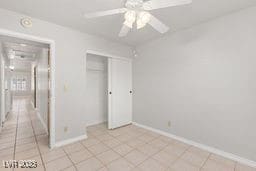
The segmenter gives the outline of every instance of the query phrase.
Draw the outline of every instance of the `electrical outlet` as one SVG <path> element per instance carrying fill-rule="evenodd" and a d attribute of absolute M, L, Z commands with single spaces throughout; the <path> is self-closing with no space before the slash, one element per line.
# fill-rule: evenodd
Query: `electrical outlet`
<path fill-rule="evenodd" d="M 168 127 L 171 127 L 171 121 L 168 121 Z"/>
<path fill-rule="evenodd" d="M 68 127 L 66 126 L 65 125 L 64 130 L 65 133 L 68 132 Z"/>

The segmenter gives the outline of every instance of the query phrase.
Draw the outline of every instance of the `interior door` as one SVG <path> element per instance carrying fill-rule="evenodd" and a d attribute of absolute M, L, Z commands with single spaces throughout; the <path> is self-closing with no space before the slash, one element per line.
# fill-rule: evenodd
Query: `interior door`
<path fill-rule="evenodd" d="M 111 129 L 117 128 L 131 123 L 132 121 L 132 64 L 131 60 L 126 60 L 109 58 L 108 63 L 108 91 L 109 89 L 108 107 L 109 111 L 108 112 L 108 128 Z"/>

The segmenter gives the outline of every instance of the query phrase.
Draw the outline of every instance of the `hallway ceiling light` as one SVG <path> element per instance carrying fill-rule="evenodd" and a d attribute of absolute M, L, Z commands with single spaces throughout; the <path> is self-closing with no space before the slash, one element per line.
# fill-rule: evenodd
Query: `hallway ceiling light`
<path fill-rule="evenodd" d="M 11 66 L 10 64 L 9 69 L 14 70 L 14 66 L 12 64 Z"/>
<path fill-rule="evenodd" d="M 14 59 L 15 57 L 15 51 L 11 49 L 8 54 L 9 59 Z"/>

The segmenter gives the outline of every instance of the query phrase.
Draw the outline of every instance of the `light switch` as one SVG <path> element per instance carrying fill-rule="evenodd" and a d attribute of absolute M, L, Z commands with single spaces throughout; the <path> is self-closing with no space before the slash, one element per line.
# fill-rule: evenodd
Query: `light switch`
<path fill-rule="evenodd" d="M 65 84 L 63 88 L 65 93 L 66 92 L 68 91 L 68 86 L 66 85 Z"/>

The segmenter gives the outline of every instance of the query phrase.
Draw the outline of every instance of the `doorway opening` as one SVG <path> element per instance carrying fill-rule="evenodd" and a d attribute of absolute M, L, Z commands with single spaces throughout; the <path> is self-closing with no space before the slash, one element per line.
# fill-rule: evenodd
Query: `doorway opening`
<path fill-rule="evenodd" d="M 86 106 L 86 110 L 88 121 L 87 126 L 90 126 L 103 123 L 108 129 L 113 129 L 127 125 L 132 123 L 132 60 L 127 58 L 119 57 L 94 51 L 87 51 L 86 58 L 86 99 L 87 103 Z"/>
<path fill-rule="evenodd" d="M 88 54 L 86 60 L 86 101 L 88 101 L 88 103 L 86 106 L 86 113 L 91 113 L 88 118 L 88 126 L 103 123 L 107 123 L 108 111 L 108 75 L 107 62 L 107 58 L 104 57 L 91 54 Z"/>
<path fill-rule="evenodd" d="M 53 110 L 54 106 L 54 102 L 52 99 L 54 92 L 53 73 L 52 69 L 54 65 L 53 55 L 54 53 L 54 42 L 40 38 L 8 31 L 0 30 L 1 77 L 1 110 L 3 105 L 4 108 L 1 112 L 1 127 L 4 129 L 10 122 L 9 120 L 14 118 L 17 119 L 16 126 L 24 124 L 21 118 L 26 118 L 25 120 L 32 129 L 27 136 L 33 136 L 37 139 L 44 137 L 47 139 L 47 144 L 50 148 L 54 147 L 55 138 L 54 131 L 54 114 Z M 16 136 L 22 136 L 18 131 Z M 12 122 L 10 123 L 14 124 L 16 123 Z"/>

